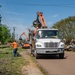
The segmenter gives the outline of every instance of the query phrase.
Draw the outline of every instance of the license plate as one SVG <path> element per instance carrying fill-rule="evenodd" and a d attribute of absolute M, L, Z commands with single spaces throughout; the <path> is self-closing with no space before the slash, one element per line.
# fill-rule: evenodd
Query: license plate
<path fill-rule="evenodd" d="M 57 49 L 50 49 L 50 51 L 57 51 Z"/>
<path fill-rule="evenodd" d="M 51 51 L 46 51 L 46 53 L 51 53 Z"/>

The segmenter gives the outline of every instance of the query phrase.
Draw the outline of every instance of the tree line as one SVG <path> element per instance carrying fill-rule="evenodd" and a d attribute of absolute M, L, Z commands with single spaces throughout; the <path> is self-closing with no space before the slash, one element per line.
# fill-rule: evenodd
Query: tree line
<path fill-rule="evenodd" d="M 11 35 L 10 30 L 6 25 L 1 24 L 0 27 L 0 43 L 2 44 L 9 43 L 7 42 L 12 41 L 12 39 Z"/>
<path fill-rule="evenodd" d="M 59 32 L 61 38 L 64 38 L 68 41 L 66 42 L 70 42 L 73 38 L 75 41 L 75 16 L 71 17 L 69 17 L 65 19 L 63 19 L 60 21 L 56 23 L 52 26 L 52 28 L 56 28 L 60 31 Z"/>
<path fill-rule="evenodd" d="M 71 17 L 69 17 L 65 19 L 63 19 L 60 21 L 54 24 L 51 28 L 57 28 L 59 31 L 60 37 L 63 38 L 64 38 L 69 42 L 73 39 L 75 39 L 75 16 Z M 2 43 L 6 43 L 10 41 L 13 41 L 13 38 L 10 31 L 9 27 L 8 27 L 5 25 L 1 24 L 0 27 L 0 42 Z"/>

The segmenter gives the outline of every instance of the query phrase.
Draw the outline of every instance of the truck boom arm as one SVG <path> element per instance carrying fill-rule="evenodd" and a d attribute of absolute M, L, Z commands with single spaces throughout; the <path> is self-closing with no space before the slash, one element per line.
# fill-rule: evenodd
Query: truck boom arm
<path fill-rule="evenodd" d="M 43 27 L 41 28 L 47 27 L 46 24 L 46 20 L 45 22 L 44 16 L 42 12 L 37 12 L 37 17 L 35 21 L 34 20 L 33 25 L 34 27 L 38 26 L 39 28 Z"/>
<path fill-rule="evenodd" d="M 23 34 L 26 38 L 26 41 L 28 41 L 28 37 L 24 31 L 20 36 L 20 39 Z"/>
<path fill-rule="evenodd" d="M 42 12 L 38 12 L 37 14 L 39 18 L 43 28 L 44 27 L 46 26 L 46 22 L 44 18 L 44 16 Z"/>

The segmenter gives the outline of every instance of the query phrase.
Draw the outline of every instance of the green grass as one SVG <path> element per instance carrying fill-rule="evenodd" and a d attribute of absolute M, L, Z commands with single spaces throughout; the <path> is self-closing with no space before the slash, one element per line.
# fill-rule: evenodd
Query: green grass
<path fill-rule="evenodd" d="M 3 49 L 4 48 L 0 49 L 0 75 L 22 75 L 21 71 L 23 64 L 24 66 L 27 65 L 28 62 L 27 61 L 26 62 L 24 58 L 20 56 L 18 57 L 13 57 L 13 49 L 11 48 L 5 48 Z M 23 51 L 20 47 L 18 50 L 18 54 L 21 50 Z"/>

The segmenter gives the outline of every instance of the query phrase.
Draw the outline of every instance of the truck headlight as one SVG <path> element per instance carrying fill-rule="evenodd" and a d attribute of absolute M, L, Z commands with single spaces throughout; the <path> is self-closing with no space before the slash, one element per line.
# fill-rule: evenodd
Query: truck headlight
<path fill-rule="evenodd" d="M 41 47 L 41 45 L 39 44 L 35 45 L 38 47 Z"/>
<path fill-rule="evenodd" d="M 64 44 L 61 44 L 61 47 L 64 47 Z"/>

